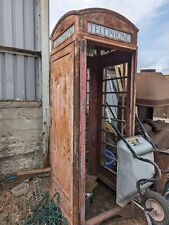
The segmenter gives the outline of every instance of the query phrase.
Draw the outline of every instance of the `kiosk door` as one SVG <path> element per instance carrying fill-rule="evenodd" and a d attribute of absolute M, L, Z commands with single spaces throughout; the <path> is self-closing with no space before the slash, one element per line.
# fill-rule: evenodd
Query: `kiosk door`
<path fill-rule="evenodd" d="M 75 163 L 74 157 L 76 154 L 74 146 L 74 105 L 74 43 L 73 43 L 63 50 L 52 55 L 52 61 L 51 72 L 52 72 L 50 88 L 51 88 L 51 129 L 50 145 L 51 149 L 50 153 L 52 173 L 52 188 L 53 195 L 56 191 L 60 193 L 61 200 L 61 208 L 63 212 L 70 224 L 77 224 L 75 215 L 77 210 L 77 205 L 74 200 L 75 190 L 75 179 Z"/>

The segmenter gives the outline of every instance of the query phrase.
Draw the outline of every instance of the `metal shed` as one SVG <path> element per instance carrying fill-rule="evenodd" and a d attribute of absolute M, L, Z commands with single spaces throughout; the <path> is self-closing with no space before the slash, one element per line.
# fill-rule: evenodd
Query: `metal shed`
<path fill-rule="evenodd" d="M 116 150 L 117 139 L 107 122 L 111 120 L 126 136 L 130 136 L 134 134 L 135 96 L 135 79 L 136 65 L 137 43 L 137 34 L 138 30 L 129 20 L 115 12 L 105 9 L 94 8 L 68 12 L 60 19 L 53 30 L 51 37 L 51 44 L 52 48 L 51 55 L 50 103 L 51 109 L 50 152 L 52 183 L 52 192 L 59 191 L 61 195 L 61 207 L 68 220 L 68 223 L 76 225 L 83 224 L 90 224 L 90 221 L 86 221 L 85 214 L 85 183 L 87 174 L 95 175 L 112 188 L 116 189 L 116 173 L 106 166 L 104 158 L 104 150 L 110 147 Z M 109 111 L 113 111 L 113 118 L 109 116 Z M 109 142 L 109 134 L 113 141 Z"/>
<path fill-rule="evenodd" d="M 17 172 L 19 170 L 41 167 L 47 158 L 49 119 L 49 0 L 0 0 L 0 117 L 1 123 L 0 154 L 1 166 L 0 175 Z"/>

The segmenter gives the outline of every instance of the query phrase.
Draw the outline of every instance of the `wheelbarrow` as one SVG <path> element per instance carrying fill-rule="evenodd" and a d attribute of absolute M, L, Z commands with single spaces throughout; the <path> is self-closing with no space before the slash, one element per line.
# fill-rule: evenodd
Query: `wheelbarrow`
<path fill-rule="evenodd" d="M 147 133 L 137 115 L 136 114 L 136 119 L 137 119 L 143 135 L 138 135 L 129 138 L 125 138 L 119 131 L 113 123 L 111 123 L 112 127 L 116 132 L 120 139 L 117 146 L 117 153 L 118 157 L 117 166 L 117 182 L 116 201 L 119 206 L 124 206 L 133 201 L 136 205 L 140 207 L 148 217 L 153 225 L 169 225 L 169 203 L 168 199 L 169 193 L 169 187 L 165 188 L 163 196 L 156 191 L 156 183 L 160 180 L 161 174 L 161 170 L 158 165 L 154 161 L 154 153 L 157 152 L 160 154 L 165 154 L 167 158 L 169 155 L 167 152 L 162 152 L 158 150 Z M 169 171 L 162 171 L 167 173 Z"/>

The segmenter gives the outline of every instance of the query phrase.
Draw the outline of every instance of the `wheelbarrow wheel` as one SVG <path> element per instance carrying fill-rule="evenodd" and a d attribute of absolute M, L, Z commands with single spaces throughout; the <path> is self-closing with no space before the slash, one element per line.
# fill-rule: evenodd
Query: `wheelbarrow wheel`
<path fill-rule="evenodd" d="M 150 217 L 151 221 L 153 225 L 169 225 L 169 202 L 162 196 L 158 193 L 153 191 L 147 191 L 144 195 L 142 199 L 142 204 L 148 211 L 148 213 Z"/>

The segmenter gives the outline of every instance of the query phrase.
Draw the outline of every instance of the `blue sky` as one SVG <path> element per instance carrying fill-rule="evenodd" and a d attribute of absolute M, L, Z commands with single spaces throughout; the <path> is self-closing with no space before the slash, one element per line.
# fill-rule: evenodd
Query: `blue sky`
<path fill-rule="evenodd" d="M 164 3 L 161 7 L 157 8 L 154 14 L 153 13 L 153 18 L 149 18 L 149 21 L 143 20 L 139 22 L 138 21 L 137 27 L 138 26 L 140 30 L 138 40 L 138 45 L 139 49 L 138 56 L 139 68 L 155 68 L 159 71 L 161 71 L 165 74 L 169 74 L 169 20 L 169 1 L 168 3 Z"/>
<path fill-rule="evenodd" d="M 98 7 L 107 8 L 117 12 L 125 16 L 135 24 L 139 28 L 138 43 L 138 71 L 142 68 L 153 68 L 160 72 L 162 72 L 165 74 L 169 74 L 169 0 L 143 0 L 139 1 L 135 0 L 76 0 L 50 0 L 50 30 L 52 30 L 55 24 L 62 15 L 68 11 L 73 9 L 77 9 L 93 7 Z"/>

